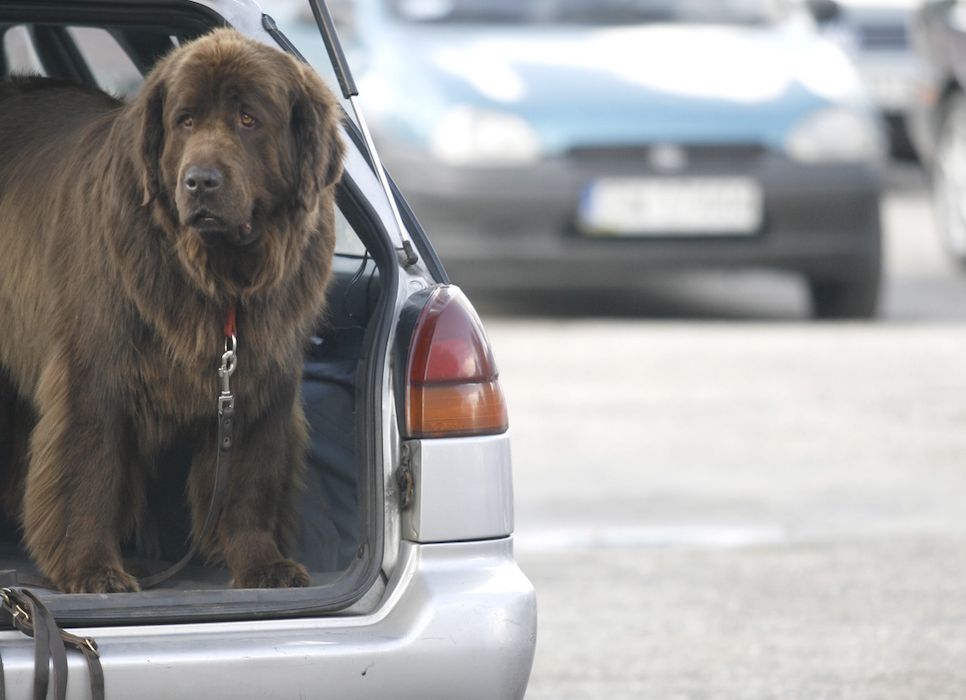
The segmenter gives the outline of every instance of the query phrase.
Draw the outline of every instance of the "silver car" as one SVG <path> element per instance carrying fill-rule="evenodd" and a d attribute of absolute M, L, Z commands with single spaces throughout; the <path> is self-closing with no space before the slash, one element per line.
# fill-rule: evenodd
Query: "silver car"
<path fill-rule="evenodd" d="M 311 587 L 285 590 L 231 589 L 226 570 L 196 562 L 160 589 L 130 594 L 68 595 L 39 588 L 34 590 L 62 628 L 97 641 L 108 698 L 486 698 L 523 698 L 531 669 L 536 637 L 536 593 L 514 561 L 510 441 L 506 410 L 496 365 L 480 320 L 462 292 L 450 284 L 430 244 L 405 203 L 379 174 L 364 125 L 346 112 L 346 173 L 338 188 L 339 238 L 328 315 L 307 351 L 302 392 L 312 437 L 306 488 L 298 507 L 301 522 L 296 555 L 311 571 Z M 95 85 L 118 94 L 132 94 L 157 58 L 176 45 L 223 23 L 289 52 L 298 51 L 254 0 L 88 2 L 67 0 L 34 3 L 0 0 L 0 74 L 34 72 Z M 182 446 L 173 445 L 158 457 L 163 475 L 148 496 L 152 514 L 139 537 L 125 546 L 129 570 L 149 574 L 179 558 L 184 549 L 183 486 L 185 457 Z M 6 698 L 31 698 L 35 672 L 34 643 L 17 630 L 0 630 L 0 654 Z M 0 583 L 15 584 L 36 575 L 13 527 L 0 528 Z M 83 654 L 70 652 L 68 697 L 88 697 L 88 673 Z M 0 470 L 8 437 L 0 433 Z"/>
<path fill-rule="evenodd" d="M 870 97 L 886 120 L 892 153 L 899 156 L 913 156 L 913 147 L 909 131 L 909 120 L 918 98 L 918 82 L 924 66 L 912 43 L 911 31 L 918 8 L 923 0 L 809 0 L 809 4 L 818 17 L 823 33 L 840 46 L 853 59 Z"/>

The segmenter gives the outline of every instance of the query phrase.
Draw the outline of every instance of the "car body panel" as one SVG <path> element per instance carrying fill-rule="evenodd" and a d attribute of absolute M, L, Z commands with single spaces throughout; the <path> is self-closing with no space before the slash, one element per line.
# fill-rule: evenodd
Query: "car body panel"
<path fill-rule="evenodd" d="M 954 91 L 962 91 L 966 85 L 966 4 L 952 0 L 930 0 L 924 4 L 917 17 L 913 36 L 916 47 L 923 61 L 923 68 L 919 75 L 918 98 L 910 115 L 910 134 L 918 154 L 928 168 L 933 164 L 948 95 Z"/>
<path fill-rule="evenodd" d="M 369 615 L 354 617 L 81 629 L 74 632 L 97 639 L 105 674 L 107 697 L 167 700 L 172 697 L 237 698 L 336 697 L 340 698 L 407 697 L 479 700 L 523 698 L 535 644 L 536 604 L 533 588 L 513 561 L 511 538 L 492 541 L 425 545 L 402 544 L 398 565 L 380 606 Z M 33 697 L 33 643 L 16 632 L 0 632 L 7 697 L 16 700 Z M 90 697 L 83 656 L 70 654 L 69 698 Z"/>
<path fill-rule="evenodd" d="M 911 116 L 912 138 L 930 181 L 934 214 L 940 239 L 951 260 L 961 267 L 966 265 L 966 175 L 964 169 L 966 149 L 966 30 L 966 4 L 960 0 L 930 0 L 923 5 L 918 17 L 915 34 L 916 45 L 927 67 L 922 73 L 917 106 Z"/>
<path fill-rule="evenodd" d="M 431 132 L 448 106 L 462 104 L 508 109 L 526 119 L 540 135 L 544 154 L 553 156 L 578 145 L 634 143 L 670 139 L 693 142 L 757 142 L 781 149 L 786 134 L 807 111 L 857 92 L 854 75 L 843 55 L 796 24 L 768 33 L 756 28 L 707 26 L 683 27 L 668 25 L 582 29 L 529 27 L 489 29 L 485 33 L 465 27 L 402 28 L 392 33 L 390 24 L 383 41 L 374 46 L 376 65 L 389 65 L 405 44 L 413 65 L 377 79 L 392 95 L 366 94 L 376 123 L 384 125 L 381 130 L 431 140 Z M 392 112 L 427 77 L 438 79 L 437 99 L 415 100 L 404 120 L 414 125 L 403 130 Z M 820 84 L 815 75 L 839 75 L 842 84 L 831 85 L 826 96 L 808 87 Z"/>
<path fill-rule="evenodd" d="M 404 516 L 403 533 L 404 538 L 423 543 L 495 538 L 509 535 L 513 530 L 513 493 L 509 434 L 469 438 L 429 439 L 409 442 L 414 482 L 412 504 Z"/>
<path fill-rule="evenodd" d="M 864 261 L 880 230 L 880 170 L 870 165 L 830 166 L 798 164 L 783 156 L 753 148 L 703 152 L 694 156 L 686 175 L 742 174 L 762 183 L 765 200 L 765 217 L 759 230 L 748 236 L 590 236 L 577 227 L 575 206 L 589 182 L 614 174 L 659 175 L 647 162 L 646 154 L 627 158 L 607 158 L 601 163 L 575 158 L 551 159 L 534 169 L 481 172 L 437 166 L 428 173 L 418 161 L 396 160 L 399 179 L 412 183 L 407 196 L 417 211 L 429 211 L 434 225 L 443 235 L 436 236 L 436 247 L 454 278 L 465 286 L 510 289 L 524 281 L 532 288 L 556 289 L 563 283 L 574 289 L 622 289 L 635 284 L 644 270 L 680 266 L 777 268 L 820 276 L 846 274 L 851 267 Z M 472 198 L 458 196 L 467 190 L 475 193 Z"/>

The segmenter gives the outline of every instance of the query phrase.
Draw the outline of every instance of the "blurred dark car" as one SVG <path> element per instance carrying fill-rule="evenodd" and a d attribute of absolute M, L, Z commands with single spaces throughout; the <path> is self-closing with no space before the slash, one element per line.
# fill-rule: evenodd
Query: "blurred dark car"
<path fill-rule="evenodd" d="M 655 267 L 768 267 L 802 272 L 809 285 L 815 316 L 862 317 L 874 314 L 880 286 L 880 179 L 885 139 L 877 113 L 867 100 L 851 63 L 839 48 L 820 37 L 801 3 L 775 0 L 360 0 L 344 15 L 362 70 L 362 93 L 387 164 L 430 232 L 453 280 L 470 289 L 598 288 L 629 289 Z"/>
<path fill-rule="evenodd" d="M 910 123 L 913 139 L 924 166 L 930 175 L 937 225 L 947 251 L 960 263 L 966 267 L 966 2 L 954 0 L 931 0 L 922 7 L 915 29 L 914 38 L 917 47 L 927 63 L 922 75 L 918 102 Z"/>

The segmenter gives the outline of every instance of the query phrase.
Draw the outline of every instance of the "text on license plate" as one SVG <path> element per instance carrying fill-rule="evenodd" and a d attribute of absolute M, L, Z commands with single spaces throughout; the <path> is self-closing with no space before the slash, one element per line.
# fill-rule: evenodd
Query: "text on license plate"
<path fill-rule="evenodd" d="M 584 232 L 593 235 L 708 235 L 753 234 L 760 229 L 763 213 L 763 194 L 760 186 L 754 179 L 741 177 L 694 177 L 690 178 L 604 178 L 594 181 L 584 193 L 579 214 L 580 225 Z"/>

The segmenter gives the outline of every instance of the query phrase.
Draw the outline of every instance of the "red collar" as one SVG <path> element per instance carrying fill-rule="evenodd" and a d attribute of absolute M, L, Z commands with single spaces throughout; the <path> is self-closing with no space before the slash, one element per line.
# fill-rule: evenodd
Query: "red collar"
<path fill-rule="evenodd" d="M 236 304 L 232 302 L 227 309 L 224 327 L 224 336 L 231 338 L 235 337 L 237 333 L 236 316 L 237 315 Z"/>

